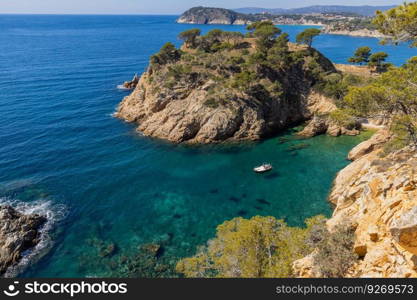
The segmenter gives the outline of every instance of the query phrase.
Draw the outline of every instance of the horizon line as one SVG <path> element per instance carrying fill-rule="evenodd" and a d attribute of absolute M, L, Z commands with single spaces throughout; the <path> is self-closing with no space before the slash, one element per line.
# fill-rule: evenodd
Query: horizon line
<path fill-rule="evenodd" d="M 24 15 L 45 16 L 96 16 L 147 16 L 151 15 L 156 16 L 178 16 L 181 14 L 175 14 L 153 13 L 121 13 L 117 14 L 107 13 L 9 13 L 5 12 L 7 13 L 0 13 L 0 16 L 19 15 Z"/>

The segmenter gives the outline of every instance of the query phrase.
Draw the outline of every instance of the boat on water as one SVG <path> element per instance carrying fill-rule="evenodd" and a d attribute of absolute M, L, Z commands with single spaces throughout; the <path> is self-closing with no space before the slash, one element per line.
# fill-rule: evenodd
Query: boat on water
<path fill-rule="evenodd" d="M 264 164 L 258 167 L 256 167 L 254 168 L 254 172 L 259 173 L 265 173 L 270 171 L 274 168 L 273 167 L 271 164 L 265 163 Z"/>

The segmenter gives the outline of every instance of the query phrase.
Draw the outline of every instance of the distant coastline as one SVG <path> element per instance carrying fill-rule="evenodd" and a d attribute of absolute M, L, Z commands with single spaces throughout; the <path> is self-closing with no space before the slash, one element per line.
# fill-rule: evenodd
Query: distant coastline
<path fill-rule="evenodd" d="M 370 18 L 365 16 L 354 15 L 343 13 L 319 13 L 311 14 L 277 15 L 266 13 L 249 14 L 241 13 L 226 9 L 221 8 L 199 7 L 194 7 L 183 13 L 176 21 L 178 24 L 198 24 L 202 25 L 206 24 L 215 25 L 247 25 L 259 21 L 267 20 L 272 22 L 276 25 L 320 26 L 325 34 L 354 36 L 357 37 L 363 37 L 384 38 L 385 36 L 374 29 Z"/>

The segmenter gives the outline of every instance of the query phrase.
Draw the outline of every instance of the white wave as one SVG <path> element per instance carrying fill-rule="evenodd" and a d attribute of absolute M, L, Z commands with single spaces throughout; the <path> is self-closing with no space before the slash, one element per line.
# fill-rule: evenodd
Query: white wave
<path fill-rule="evenodd" d="M 122 90 L 129 90 L 131 89 L 124 87 L 126 86 L 121 85 L 117 85 L 117 89 Z"/>
<path fill-rule="evenodd" d="M 50 235 L 51 232 L 58 222 L 62 221 L 67 216 L 67 206 L 60 204 L 54 204 L 51 200 L 43 199 L 31 202 L 23 202 L 18 200 L 7 198 L 0 198 L 0 205 L 7 205 L 11 206 L 19 212 L 26 214 L 37 214 L 46 217 L 47 221 L 40 230 L 40 241 L 35 247 L 22 254 L 22 258 L 17 265 L 10 267 L 4 275 L 4 277 L 9 278 L 17 277 L 21 273 L 30 265 L 35 263 L 41 259 L 45 255 L 49 252 L 53 245 L 53 242 Z"/>

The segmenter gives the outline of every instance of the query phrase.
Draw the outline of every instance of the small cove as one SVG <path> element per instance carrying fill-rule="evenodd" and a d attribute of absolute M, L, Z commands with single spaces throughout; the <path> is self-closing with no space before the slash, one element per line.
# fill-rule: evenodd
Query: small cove
<path fill-rule="evenodd" d="M 174 23 L 174 16 L 0 16 L 0 87 L 2 91 L 0 98 L 0 197 L 3 203 L 26 203 L 57 216 L 54 228 L 49 234 L 54 245 L 39 261 L 29 267 L 22 276 L 39 277 L 68 277 L 107 276 L 110 260 L 99 255 L 97 247 L 115 245 L 114 258 L 134 254 L 140 244 L 166 240 L 165 256 L 174 258 L 194 254 L 197 245 L 203 244 L 214 235 L 216 226 L 225 221 L 238 216 L 270 215 L 285 220 L 291 225 L 301 226 L 305 218 L 320 214 L 331 215 L 331 208 L 326 199 L 335 175 L 350 162 L 345 159 L 349 150 L 368 137 L 369 132 L 357 137 L 334 137 L 321 136 L 306 140 L 296 139 L 293 129 L 262 142 L 191 147 L 173 145 L 140 136 L 132 126 L 112 117 L 115 107 L 128 92 L 117 90 L 116 86 L 147 67 L 149 57 L 167 41 L 180 42 L 176 39 L 177 33 L 195 26 Z M 344 63 L 355 47 L 367 45 L 389 52 L 394 63 L 401 64 L 415 51 L 406 47 L 394 48 L 379 46 L 376 39 L 358 38 L 326 35 L 318 38 L 316 47 L 336 63 Z M 274 172 L 262 175 L 253 174 L 252 168 L 266 161 L 275 165 Z M 242 26 L 200 26 L 205 31 L 218 27 L 229 30 L 243 30 Z M 293 38 L 304 26 L 282 26 Z"/>

